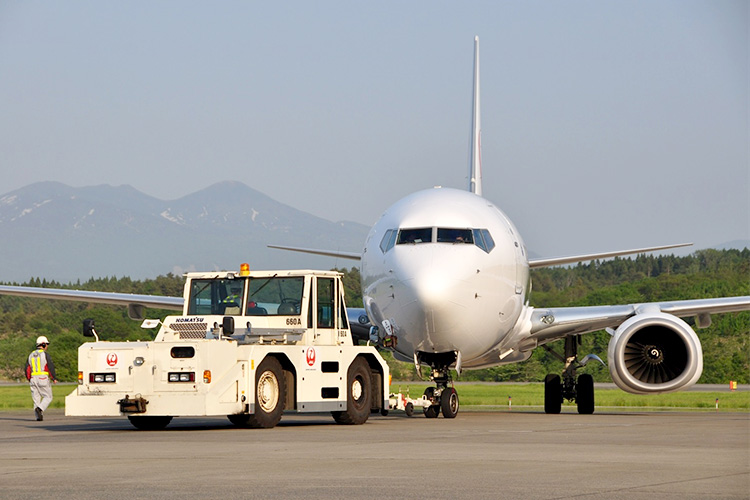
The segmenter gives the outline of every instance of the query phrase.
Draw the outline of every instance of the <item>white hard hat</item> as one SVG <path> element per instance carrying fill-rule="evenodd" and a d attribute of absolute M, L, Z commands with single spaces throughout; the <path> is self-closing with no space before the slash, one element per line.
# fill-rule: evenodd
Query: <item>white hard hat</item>
<path fill-rule="evenodd" d="M 47 338 L 46 336 L 39 336 L 36 341 L 36 344 L 39 345 L 44 344 L 48 344 L 50 343 Z"/>

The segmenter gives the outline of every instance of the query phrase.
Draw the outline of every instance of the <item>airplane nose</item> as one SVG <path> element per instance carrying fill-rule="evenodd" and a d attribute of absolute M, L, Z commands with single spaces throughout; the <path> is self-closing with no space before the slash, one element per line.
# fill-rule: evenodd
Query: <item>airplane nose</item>
<path fill-rule="evenodd" d="M 404 282 L 410 289 L 414 296 L 414 298 L 422 307 L 433 310 L 442 308 L 446 302 L 450 302 L 450 295 L 456 289 L 457 281 L 454 277 L 443 271 L 439 270 L 429 270 L 431 271 L 422 272 L 415 274 L 411 279 Z"/>
<path fill-rule="evenodd" d="M 462 335 L 469 323 L 467 316 L 471 314 L 467 300 L 471 286 L 469 277 L 459 266 L 435 265 L 434 256 L 427 252 L 422 251 L 418 256 L 410 255 L 400 260 L 397 274 L 401 278 L 394 290 L 401 304 L 403 319 L 409 318 L 409 326 L 426 332 L 426 343 L 421 348 L 432 351 L 461 350 L 462 341 L 467 337 Z"/>
<path fill-rule="evenodd" d="M 430 308 L 440 307 L 456 288 L 457 281 L 455 267 L 435 265 L 434 252 L 426 248 L 407 248 L 393 263 L 394 275 L 399 277 L 399 284 L 402 289 L 402 293 L 407 293 L 410 297 L 401 297 L 409 299 L 403 303 L 417 302 L 416 306 Z"/>

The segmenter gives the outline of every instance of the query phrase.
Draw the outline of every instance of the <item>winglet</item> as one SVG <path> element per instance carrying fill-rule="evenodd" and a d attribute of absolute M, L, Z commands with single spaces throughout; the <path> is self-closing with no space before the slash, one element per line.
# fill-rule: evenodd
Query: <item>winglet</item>
<path fill-rule="evenodd" d="M 482 196 L 481 161 L 481 134 L 480 111 L 479 72 L 479 41 L 478 36 L 475 36 L 474 43 L 474 65 L 473 88 L 472 126 L 471 141 L 471 154 L 469 178 L 469 191 L 478 195 Z"/>

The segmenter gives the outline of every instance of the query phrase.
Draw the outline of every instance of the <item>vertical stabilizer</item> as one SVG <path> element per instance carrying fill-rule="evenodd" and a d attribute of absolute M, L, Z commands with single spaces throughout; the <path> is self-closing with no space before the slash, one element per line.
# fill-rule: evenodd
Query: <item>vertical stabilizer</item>
<path fill-rule="evenodd" d="M 473 87 L 472 129 L 471 140 L 471 154 L 469 180 L 469 191 L 478 195 L 482 196 L 481 161 L 481 136 L 480 113 L 479 70 L 479 40 L 477 35 L 474 41 L 474 64 Z"/>

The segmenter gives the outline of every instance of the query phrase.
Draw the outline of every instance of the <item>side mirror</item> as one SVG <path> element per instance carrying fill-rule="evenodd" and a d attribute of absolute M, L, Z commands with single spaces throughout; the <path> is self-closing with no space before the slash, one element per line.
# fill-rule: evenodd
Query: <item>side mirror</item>
<path fill-rule="evenodd" d="M 369 332 L 369 337 L 370 341 L 376 344 L 378 343 L 380 339 L 379 334 L 379 330 L 378 326 L 371 326 Z"/>
<path fill-rule="evenodd" d="M 83 322 L 83 335 L 86 337 L 95 337 L 95 331 L 94 333 L 95 325 L 94 319 L 88 319 L 84 319 Z"/>
<path fill-rule="evenodd" d="M 96 342 L 98 342 L 99 338 L 95 330 L 94 320 L 89 318 L 83 321 L 83 335 L 86 337 L 94 337 Z"/>
<path fill-rule="evenodd" d="M 234 317 L 230 316 L 226 316 L 223 318 L 222 327 L 223 335 L 228 336 L 232 335 L 234 333 L 235 329 L 234 321 Z"/>

